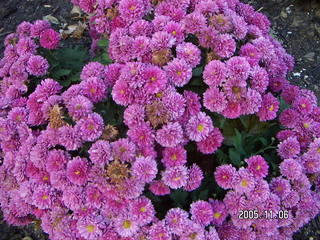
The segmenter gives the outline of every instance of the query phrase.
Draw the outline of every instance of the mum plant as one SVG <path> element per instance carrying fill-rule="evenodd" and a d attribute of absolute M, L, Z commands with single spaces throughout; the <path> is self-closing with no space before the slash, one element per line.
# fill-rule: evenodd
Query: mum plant
<path fill-rule="evenodd" d="M 46 21 L 24 22 L 18 26 L 16 33 L 8 35 L 5 41 L 6 50 L 0 64 L 1 89 L 0 94 L 0 135 L 3 160 L 0 169 L 0 203 L 6 221 L 14 226 L 38 222 L 51 239 L 126 240 L 159 240 L 276 239 L 292 239 L 293 233 L 318 214 L 320 209 L 319 181 L 320 161 L 320 110 L 313 92 L 290 84 L 285 77 L 293 69 L 294 60 L 282 47 L 280 43 L 269 35 L 270 24 L 267 18 L 248 5 L 235 0 L 166 0 L 162 1 L 134 0 L 72 0 L 90 16 L 90 34 L 93 39 L 91 53 L 97 53 L 88 63 L 87 51 L 83 49 L 59 47 L 60 37 Z"/>

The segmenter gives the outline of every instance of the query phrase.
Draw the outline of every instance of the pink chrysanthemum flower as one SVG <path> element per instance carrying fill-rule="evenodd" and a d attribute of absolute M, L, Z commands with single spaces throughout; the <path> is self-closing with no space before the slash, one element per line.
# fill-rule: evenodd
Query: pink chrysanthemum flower
<path fill-rule="evenodd" d="M 185 190 L 188 191 L 192 191 L 196 189 L 200 186 L 202 181 L 204 177 L 203 173 L 201 169 L 197 164 L 193 164 L 189 170 L 188 168 L 188 176 L 187 183 L 184 187 Z"/>
<path fill-rule="evenodd" d="M 156 177 L 158 170 L 156 161 L 150 157 L 138 157 L 133 164 L 131 169 L 132 171 L 132 175 L 141 181 L 145 183 L 149 183 Z"/>
<path fill-rule="evenodd" d="M 85 189 L 86 193 L 86 201 L 85 205 L 90 208 L 101 208 L 101 207 L 103 200 L 103 195 L 99 188 L 91 184 L 89 185 L 87 185 Z"/>
<path fill-rule="evenodd" d="M 217 183 L 221 188 L 226 189 L 232 188 L 232 183 L 237 175 L 236 169 L 229 164 L 230 165 L 222 165 L 218 167 L 217 168 L 214 173 L 214 176 Z"/>
<path fill-rule="evenodd" d="M 204 82 L 208 85 L 212 87 L 218 87 L 221 83 L 225 81 L 226 77 L 227 71 L 225 64 L 225 63 L 222 62 L 217 60 L 212 60 L 214 61 L 210 61 L 205 67 L 203 74 Z"/>
<path fill-rule="evenodd" d="M 239 55 L 246 58 L 248 62 L 249 62 L 251 66 L 255 65 L 259 65 L 258 64 L 262 56 L 258 49 L 252 44 L 250 43 L 248 43 L 244 45 L 240 48 L 240 52 Z"/>
<path fill-rule="evenodd" d="M 81 80 L 84 81 L 92 77 L 96 77 L 100 79 L 104 78 L 105 72 L 105 68 L 101 63 L 97 62 L 91 62 L 89 63 L 83 67 L 80 77 Z"/>
<path fill-rule="evenodd" d="M 164 89 L 167 83 L 167 77 L 164 71 L 160 68 L 156 66 L 149 66 L 145 68 L 142 75 L 146 82 L 144 88 L 147 94 L 154 94 Z"/>
<path fill-rule="evenodd" d="M 257 178 L 263 178 L 267 176 L 269 167 L 267 163 L 263 157 L 259 155 L 255 156 L 253 156 L 244 160 L 246 161 L 248 165 L 247 169 Z"/>
<path fill-rule="evenodd" d="M 248 200 L 251 201 L 253 203 L 262 203 L 266 201 L 269 197 L 270 195 L 270 191 L 268 182 L 260 178 L 256 180 L 256 185 L 253 191 L 251 191 Z"/>
<path fill-rule="evenodd" d="M 213 212 L 212 223 L 216 225 L 222 225 L 222 224 L 226 218 L 228 214 L 227 211 L 225 204 L 221 201 L 215 200 L 210 199 L 209 201 L 212 207 Z"/>
<path fill-rule="evenodd" d="M 126 106 L 132 103 L 133 99 L 133 90 L 129 88 L 128 84 L 124 81 L 120 81 L 122 80 L 116 82 L 113 88 L 112 93 L 113 100 L 118 104 L 124 106 Z"/>
<path fill-rule="evenodd" d="M 193 141 L 199 142 L 203 140 L 207 137 L 208 137 L 210 133 L 213 129 L 213 124 L 211 118 L 204 113 L 202 112 L 201 112 L 196 115 L 191 117 L 186 125 L 186 132 L 190 140 L 195 140 Z"/>
<path fill-rule="evenodd" d="M 166 225 L 164 220 L 163 220 L 152 224 L 149 231 L 149 235 L 152 240 L 171 240 L 172 238 L 171 234 L 167 226 Z"/>
<path fill-rule="evenodd" d="M 111 149 L 110 145 L 108 141 L 100 140 L 99 140 L 95 142 L 88 151 L 90 158 L 90 159 L 94 164 L 99 166 L 103 166 L 111 160 Z"/>
<path fill-rule="evenodd" d="M 285 159 L 290 158 L 297 156 L 300 152 L 300 145 L 298 140 L 297 137 L 289 137 L 278 145 L 278 152 L 281 157 L 281 158 Z"/>
<path fill-rule="evenodd" d="M 127 133 L 128 136 L 132 141 L 133 142 L 140 147 L 145 147 L 153 145 L 155 137 L 154 131 L 151 127 L 149 123 L 144 123 L 146 122 L 143 123 L 135 126 L 129 129 Z"/>
<path fill-rule="evenodd" d="M 307 173 L 315 174 L 320 171 L 320 160 L 319 156 L 315 156 L 309 153 L 308 153 L 303 156 L 303 165 L 306 172 Z"/>
<path fill-rule="evenodd" d="M 23 37 L 22 39 L 21 37 L 16 45 L 16 52 L 21 56 L 27 56 L 31 54 L 35 54 L 38 46 L 37 45 L 31 38 L 27 37 Z"/>
<path fill-rule="evenodd" d="M 272 179 L 270 183 L 270 187 L 271 191 L 281 198 L 282 199 L 287 196 L 290 192 L 291 190 L 291 186 L 289 181 L 288 180 L 281 177 L 277 177 L 277 178 Z"/>
<path fill-rule="evenodd" d="M 156 180 L 156 181 L 151 182 L 149 188 L 150 191 L 154 194 L 159 196 L 163 196 L 169 194 L 170 194 L 170 190 L 168 186 L 164 184 L 164 182 L 160 180 Z"/>
<path fill-rule="evenodd" d="M 83 95 L 87 97 L 89 99 L 94 103 L 96 103 L 102 101 L 106 96 L 106 87 L 103 80 L 96 77 L 91 77 L 80 83 Z"/>
<path fill-rule="evenodd" d="M 123 237 L 130 237 L 137 233 L 139 229 L 139 227 L 136 220 L 133 219 L 133 216 L 119 216 L 119 217 L 115 219 L 114 225 L 115 229 L 120 236 Z"/>
<path fill-rule="evenodd" d="M 59 128 L 58 140 L 59 144 L 63 146 L 68 150 L 75 150 L 79 148 L 82 144 L 81 139 L 78 133 L 73 127 L 69 126 L 61 126 L 63 127 Z"/>
<path fill-rule="evenodd" d="M 224 93 L 217 88 L 208 88 L 204 94 L 203 96 L 204 106 L 212 112 L 222 113 L 226 108 L 228 103 L 226 97 Z"/>
<path fill-rule="evenodd" d="M 226 63 L 226 65 L 228 73 L 228 77 L 232 79 L 233 78 L 237 78 L 239 82 L 241 80 L 245 80 L 248 78 L 250 69 L 250 65 L 246 60 L 244 57 L 240 57 L 236 56 L 229 59 Z"/>
<path fill-rule="evenodd" d="M 82 185 L 86 183 L 88 175 L 88 164 L 87 160 L 79 157 L 76 157 L 72 159 L 74 160 L 68 162 L 67 167 L 67 176 L 70 181 L 71 182 L 77 185 Z"/>
<path fill-rule="evenodd" d="M 250 81 L 252 89 L 256 90 L 261 93 L 264 93 L 266 90 L 269 84 L 269 79 L 267 71 L 263 68 L 257 66 L 253 68 L 250 73 L 251 81 Z"/>
<path fill-rule="evenodd" d="M 44 20 L 36 20 L 31 27 L 30 32 L 30 36 L 35 38 L 40 36 L 41 32 L 49 28 L 50 28 L 50 23 L 48 21 Z"/>
<path fill-rule="evenodd" d="M 292 180 L 299 179 L 302 173 L 302 167 L 300 163 L 296 160 L 292 159 L 285 159 L 280 165 L 280 170 L 283 176 L 287 177 L 287 178 Z"/>
<path fill-rule="evenodd" d="M 167 23 L 164 29 L 164 31 L 166 31 L 174 37 L 177 43 L 182 43 L 184 41 L 185 37 L 184 30 L 183 26 L 179 23 L 173 21 L 169 21 L 171 22 Z"/>
<path fill-rule="evenodd" d="M 227 118 L 233 119 L 238 118 L 241 114 L 241 110 L 242 110 L 240 102 L 236 101 L 229 101 L 226 106 L 222 113 L 223 116 Z"/>
<path fill-rule="evenodd" d="M 54 194 L 53 189 L 46 185 L 38 185 L 34 190 L 32 200 L 33 198 L 33 203 L 37 208 L 42 209 L 48 209 L 52 207 L 55 199 L 54 198 Z"/>
<path fill-rule="evenodd" d="M 177 166 L 175 167 L 168 168 L 163 172 L 162 173 L 162 179 L 164 183 L 168 186 L 173 189 L 177 189 L 186 185 L 187 183 L 188 175 L 188 171 L 186 167 L 184 166 Z"/>
<path fill-rule="evenodd" d="M 130 129 L 130 127 L 134 127 L 144 122 L 145 114 L 145 109 L 143 105 L 135 104 L 134 104 L 127 107 L 124 112 L 124 122 Z"/>
<path fill-rule="evenodd" d="M 204 154 L 211 154 L 215 152 L 222 144 L 224 138 L 220 130 L 219 129 L 214 127 L 212 131 L 210 132 L 208 137 L 203 140 L 199 142 L 197 142 L 197 147 L 200 152 Z"/>
<path fill-rule="evenodd" d="M 169 123 L 157 131 L 156 136 L 156 140 L 161 146 L 166 147 L 175 147 L 182 142 L 183 138 L 183 132 L 182 128 L 178 122 L 173 122 L 175 123 Z"/>
<path fill-rule="evenodd" d="M 293 107 L 299 112 L 304 115 L 310 114 L 312 112 L 313 108 L 314 107 L 313 102 L 309 97 L 303 96 L 299 96 L 294 100 L 293 105 Z"/>
<path fill-rule="evenodd" d="M 179 208 L 171 208 L 167 213 L 165 217 L 165 221 L 171 232 L 175 234 L 180 235 L 183 233 L 185 225 L 185 222 L 190 219 L 188 219 L 189 215 L 188 212 L 185 211 Z"/>
<path fill-rule="evenodd" d="M 151 49 L 154 51 L 156 51 L 164 49 L 168 49 L 172 47 L 175 43 L 175 39 L 172 35 L 165 31 L 157 31 L 159 32 L 155 32 L 152 36 L 151 43 Z"/>
<path fill-rule="evenodd" d="M 78 219 L 77 224 L 77 229 L 81 237 L 86 239 L 89 240 L 95 240 L 102 236 L 103 232 L 103 228 L 104 228 L 103 224 L 99 220 L 98 216 L 94 217 L 83 217 Z"/>
<path fill-rule="evenodd" d="M 183 93 L 183 95 L 186 101 L 186 110 L 190 115 L 196 114 L 200 112 L 201 108 L 200 98 L 199 95 L 191 91 L 185 90 Z"/>
<path fill-rule="evenodd" d="M 145 5 L 144 1 L 140 0 L 121 0 L 119 3 L 119 12 L 121 17 L 127 21 L 131 21 L 140 20 L 143 16 L 145 13 Z"/>
<path fill-rule="evenodd" d="M 41 56 L 34 55 L 30 57 L 27 63 L 27 68 L 26 68 L 28 72 L 32 75 L 37 76 L 42 76 L 46 74 L 48 69 L 49 65 L 47 60 Z"/>
<path fill-rule="evenodd" d="M 197 66 L 200 62 L 201 58 L 201 52 L 199 48 L 193 44 L 191 43 L 183 43 L 178 45 L 177 45 L 176 49 L 177 53 L 177 58 L 182 59 L 183 59 L 193 68 Z"/>
<path fill-rule="evenodd" d="M 189 14 L 184 18 L 182 23 L 186 32 L 193 34 L 199 33 L 200 32 L 206 27 L 207 23 L 207 21 L 204 15 L 199 12 L 194 12 L 190 14 Z"/>
<path fill-rule="evenodd" d="M 200 200 L 197 201 L 192 203 L 190 207 L 191 219 L 197 223 L 198 223 L 203 226 L 207 226 L 212 221 L 213 215 L 213 211 L 212 206 L 208 202 Z"/>
<path fill-rule="evenodd" d="M 50 150 L 47 156 L 46 166 L 46 170 L 50 173 L 54 171 L 58 171 L 64 169 L 65 165 L 67 162 L 69 160 L 67 155 L 66 152 L 65 152 L 61 150 Z"/>
<path fill-rule="evenodd" d="M 153 206 L 151 200 L 145 197 L 141 197 L 137 199 L 131 201 L 130 204 L 129 208 L 130 214 L 140 227 L 150 223 L 153 219 L 155 215 L 155 211 Z"/>
<path fill-rule="evenodd" d="M 89 99 L 84 96 L 80 95 L 79 95 L 70 99 L 70 101 L 66 102 L 69 114 L 75 119 L 80 119 L 85 117 L 92 113 L 93 108 L 93 104 L 92 103 Z"/>
<path fill-rule="evenodd" d="M 162 160 L 161 160 L 165 167 L 172 167 L 176 166 L 183 165 L 186 163 L 187 159 L 187 153 L 183 146 L 179 145 L 178 146 L 169 148 L 164 148 L 163 152 L 163 156 Z"/>
<path fill-rule="evenodd" d="M 190 67 L 189 66 L 185 60 L 181 59 L 174 59 L 174 60 L 170 62 L 166 65 L 164 69 L 165 69 L 166 73 L 172 84 L 173 84 L 176 86 L 181 87 L 188 83 L 192 76 L 192 68 Z"/>
<path fill-rule="evenodd" d="M 281 113 L 279 118 L 281 125 L 282 125 L 289 128 L 294 128 L 298 122 L 299 120 L 299 113 L 293 109 L 289 108 L 291 109 L 286 109 Z"/>
<path fill-rule="evenodd" d="M 272 120 L 277 117 L 277 112 L 279 109 L 279 101 L 270 93 L 265 94 L 267 95 L 263 95 L 261 108 L 257 114 L 261 122 L 262 121 Z"/>
<path fill-rule="evenodd" d="M 130 35 L 135 36 L 148 36 L 152 31 L 153 26 L 152 25 L 151 23 L 145 20 L 141 19 L 140 20 L 134 21 L 129 27 L 129 31 Z"/>
<path fill-rule="evenodd" d="M 13 121 L 18 124 L 21 124 L 27 121 L 28 111 L 23 107 L 13 107 L 8 114 L 8 119 L 12 120 Z"/>
<path fill-rule="evenodd" d="M 249 171 L 249 170 L 242 168 L 241 167 L 238 171 L 238 173 L 234 179 L 232 185 L 236 192 L 249 194 L 254 188 L 255 186 L 255 180 L 253 176 Z"/>
<path fill-rule="evenodd" d="M 219 56 L 223 58 L 227 58 L 231 57 L 234 53 L 236 49 L 236 43 L 232 36 L 228 34 L 222 34 L 217 36 L 214 46 L 214 52 Z"/>
<path fill-rule="evenodd" d="M 40 45 L 44 48 L 52 50 L 52 49 L 56 49 L 58 46 L 60 41 L 60 37 L 59 33 L 55 31 L 52 29 L 47 29 L 43 31 L 42 31 L 40 35 Z"/>
<path fill-rule="evenodd" d="M 114 159 L 117 159 L 123 162 L 130 162 L 134 159 L 136 152 L 136 148 L 135 144 L 130 141 L 130 140 L 126 138 L 123 138 L 111 143 L 112 149 L 112 155 Z"/>
<path fill-rule="evenodd" d="M 186 101 L 184 97 L 182 95 L 175 91 L 170 91 L 166 93 L 165 94 L 162 98 L 162 103 L 165 105 L 166 109 L 167 110 L 171 121 L 173 121 L 179 118 L 184 114 L 185 110 Z"/>
<path fill-rule="evenodd" d="M 87 118 L 84 118 L 77 122 L 75 126 L 75 130 L 79 133 L 83 141 L 93 141 L 99 138 L 102 134 L 103 129 L 104 125 L 104 121 L 100 115 L 96 113 L 92 113 L 87 116 Z"/>

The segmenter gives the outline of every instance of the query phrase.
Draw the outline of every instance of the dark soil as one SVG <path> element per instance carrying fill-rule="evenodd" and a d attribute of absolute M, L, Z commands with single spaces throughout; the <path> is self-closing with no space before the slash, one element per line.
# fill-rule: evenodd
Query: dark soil
<path fill-rule="evenodd" d="M 320 97 L 320 88 L 319 84 L 320 78 L 320 0 L 245 0 L 261 12 L 268 16 L 272 24 L 272 34 L 280 41 L 290 54 L 294 56 L 296 61 L 296 65 L 294 71 L 289 75 L 289 79 L 294 83 L 298 85 L 315 91 L 318 97 Z M 60 29 L 66 24 L 71 22 L 70 13 L 72 7 L 69 0 L 0 0 L 0 56 L 2 55 L 3 49 L 3 40 L 6 35 L 15 31 L 16 26 L 23 21 L 33 21 L 37 19 L 41 19 L 45 16 L 50 14 L 59 20 L 59 24 L 55 25 L 56 29 Z M 0 216 L 0 240 L 44 240 L 48 237 L 39 230 L 34 230 L 34 226 L 22 227 L 12 227 L 7 225 L 2 219 L 1 213 Z M 312 240 L 320 239 L 320 222 L 319 218 L 308 224 L 304 229 L 295 235 L 294 240 L 314 239 Z M 72 40 L 72 45 L 88 45 L 89 41 L 86 37 L 86 39 Z"/>

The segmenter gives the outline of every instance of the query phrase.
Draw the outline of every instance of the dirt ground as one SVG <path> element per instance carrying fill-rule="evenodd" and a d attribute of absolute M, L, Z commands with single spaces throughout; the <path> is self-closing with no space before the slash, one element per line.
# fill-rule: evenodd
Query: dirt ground
<path fill-rule="evenodd" d="M 268 16 L 272 24 L 272 34 L 280 41 L 290 54 L 294 56 L 296 61 L 296 65 L 294 71 L 289 75 L 289 79 L 294 83 L 298 85 L 315 91 L 320 99 L 320 87 L 319 83 L 320 79 L 320 0 L 244 0 L 252 5 L 258 10 Z M 31 21 L 42 18 L 50 14 L 56 18 L 59 22 L 58 27 L 71 21 L 70 14 L 72 7 L 69 0 L 0 0 L 0 53 L 3 53 L 3 40 L 6 35 L 14 31 L 17 25 L 23 21 Z M 36 240 L 44 240 L 48 238 L 40 231 L 34 231 L 32 226 L 23 228 L 11 227 L 4 223 L 0 216 L 0 240 Z M 310 224 L 300 233 L 296 234 L 294 240 L 313 239 L 320 239 L 320 224 L 319 219 Z M 73 44 L 89 44 L 81 40 L 76 40 Z"/>

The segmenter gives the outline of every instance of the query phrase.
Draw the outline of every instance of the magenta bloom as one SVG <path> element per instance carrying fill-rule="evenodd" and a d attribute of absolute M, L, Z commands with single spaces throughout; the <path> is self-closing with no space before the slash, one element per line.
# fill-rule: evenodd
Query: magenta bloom
<path fill-rule="evenodd" d="M 270 183 L 270 187 L 271 191 L 281 198 L 281 199 L 285 197 L 289 194 L 291 190 L 291 186 L 289 181 L 288 180 L 281 177 L 279 177 L 272 179 L 272 181 Z"/>
<path fill-rule="evenodd" d="M 100 79 L 103 78 L 104 78 L 105 72 L 105 70 L 104 65 L 98 62 L 91 62 L 89 63 L 83 67 L 80 77 L 81 80 L 84 81 L 92 77 L 96 77 Z"/>
<path fill-rule="evenodd" d="M 151 94 L 157 93 L 165 88 L 165 87 L 167 83 L 167 77 L 164 71 L 160 68 L 156 66 L 148 66 L 143 72 L 143 78 L 145 79 L 146 83 L 144 87 L 146 93 Z"/>
<path fill-rule="evenodd" d="M 145 115 L 145 111 L 144 106 L 138 104 L 134 104 L 129 106 L 125 109 L 123 119 L 124 117 L 124 123 L 129 127 L 134 127 L 144 122 Z"/>
<path fill-rule="evenodd" d="M 74 160 L 68 162 L 67 167 L 67 176 L 70 181 L 71 182 L 77 185 L 82 185 L 86 183 L 88 175 L 88 163 L 86 159 L 78 157 L 76 157 L 72 159 Z"/>
<path fill-rule="evenodd" d="M 289 108 L 290 109 L 285 109 L 280 115 L 279 119 L 281 124 L 282 125 L 289 128 L 294 128 L 299 120 L 299 114 L 296 110 Z"/>
<path fill-rule="evenodd" d="M 140 147 L 147 147 L 153 145 L 154 141 L 154 131 L 151 127 L 149 123 L 144 123 L 135 126 L 129 129 L 127 133 L 128 137 L 137 145 Z"/>
<path fill-rule="evenodd" d="M 157 162 L 153 159 L 150 157 L 138 157 L 133 164 L 131 169 L 132 171 L 132 175 L 134 176 L 141 181 L 146 183 L 150 183 L 156 176 L 158 171 L 157 166 Z"/>
<path fill-rule="evenodd" d="M 139 227 L 137 221 L 133 219 L 133 216 L 119 216 L 116 220 L 115 218 L 114 226 L 116 231 L 120 236 L 125 237 L 130 237 L 134 235 L 139 229 Z"/>
<path fill-rule="evenodd" d="M 203 226 L 205 226 L 209 225 L 212 220 L 213 216 L 213 211 L 212 206 L 208 202 L 200 200 L 197 201 L 192 203 L 190 207 L 190 212 L 192 216 L 191 219 L 197 223 L 198 223 Z"/>
<path fill-rule="evenodd" d="M 188 219 L 189 215 L 189 213 L 179 208 L 171 208 L 167 213 L 165 217 L 165 221 L 169 228 L 170 228 L 171 232 L 175 234 L 180 235 L 183 233 L 185 225 L 185 222 L 190 219 Z"/>
<path fill-rule="evenodd" d="M 123 162 L 132 162 L 135 156 L 136 152 L 136 148 L 135 144 L 131 142 L 128 138 L 122 138 L 118 140 L 111 143 L 112 151 L 112 156 L 114 159 L 118 159 Z"/>
<path fill-rule="evenodd" d="M 87 217 L 79 218 L 79 220 L 77 222 L 77 229 L 81 237 L 82 237 L 89 240 L 94 240 L 99 239 L 100 236 L 102 236 L 103 232 L 104 225 L 101 222 L 103 221 L 99 220 L 99 219 L 98 215 L 97 217 Z"/>
<path fill-rule="evenodd" d="M 55 198 L 54 194 L 53 189 L 46 185 L 38 185 L 34 190 L 33 197 L 32 195 L 33 203 L 37 208 L 42 209 L 48 209 L 52 207 L 54 203 Z"/>
<path fill-rule="evenodd" d="M 302 168 L 301 164 L 297 161 L 293 159 L 285 159 L 280 165 L 280 170 L 283 176 L 284 176 L 291 180 L 299 179 L 302 173 Z"/>
<path fill-rule="evenodd" d="M 244 57 L 240 57 L 236 56 L 238 57 L 233 57 L 229 59 L 226 63 L 226 65 L 228 73 L 228 77 L 232 79 L 237 79 L 237 81 L 245 80 L 248 78 L 250 69 L 251 69 L 249 64 Z"/>
<path fill-rule="evenodd" d="M 267 163 L 263 157 L 259 155 L 255 156 L 253 156 L 245 160 L 246 161 L 248 165 L 247 169 L 257 178 L 263 178 L 267 176 L 268 174 L 268 169 L 269 167 Z"/>
<path fill-rule="evenodd" d="M 217 88 L 208 88 L 204 94 L 203 97 L 204 106 L 212 112 L 222 113 L 227 107 L 228 101 L 227 103 L 226 95 L 221 91 Z"/>
<path fill-rule="evenodd" d="M 196 189 L 200 186 L 202 181 L 204 177 L 203 173 L 201 169 L 197 164 L 193 164 L 191 168 L 189 169 L 188 170 L 188 176 L 187 185 L 183 188 L 187 191 L 192 191 Z"/>
<path fill-rule="evenodd" d="M 214 47 L 214 52 L 219 56 L 223 58 L 227 58 L 231 57 L 236 49 L 236 43 L 232 36 L 228 34 L 220 34 L 216 39 L 216 41 Z"/>
<path fill-rule="evenodd" d="M 183 138 L 183 132 L 182 128 L 178 122 L 173 122 L 175 123 L 169 123 L 157 131 L 156 136 L 156 140 L 161 146 L 166 147 L 175 147 L 182 142 Z"/>
<path fill-rule="evenodd" d="M 60 150 L 52 150 L 48 153 L 46 165 L 46 170 L 50 173 L 54 171 L 58 171 L 64 169 L 65 165 L 69 159 L 68 159 L 66 154 L 64 151 Z"/>
<path fill-rule="evenodd" d="M 272 120 L 277 117 L 277 112 L 279 108 L 279 102 L 271 93 L 267 93 L 269 94 L 263 95 L 261 108 L 257 114 L 261 122 L 262 121 Z"/>
<path fill-rule="evenodd" d="M 141 226 L 148 224 L 152 221 L 155 215 L 155 211 L 153 206 L 151 200 L 145 197 L 141 197 L 137 199 L 136 199 L 131 202 L 129 207 L 130 209 L 130 216 L 131 214 L 136 222 L 137 220 L 138 225 Z"/>
<path fill-rule="evenodd" d="M 163 152 L 163 156 L 162 160 L 161 160 L 165 167 L 172 167 L 176 166 L 183 165 L 187 162 L 187 153 L 183 146 L 179 145 L 175 147 L 172 147 L 164 148 Z"/>
<path fill-rule="evenodd" d="M 242 168 L 241 167 L 238 171 L 238 175 L 234 178 L 232 185 L 236 192 L 249 194 L 254 188 L 255 186 L 255 180 L 253 176 L 249 170 Z"/>
<path fill-rule="evenodd" d="M 167 75 L 171 82 L 173 84 L 176 86 L 181 87 L 188 83 L 192 76 L 192 68 L 190 67 L 189 66 L 185 60 L 181 59 L 174 59 L 174 60 L 170 62 L 165 66 L 165 70 Z"/>
<path fill-rule="evenodd" d="M 140 0 L 121 0 L 119 3 L 119 10 L 121 17 L 127 21 L 131 21 L 140 20 L 143 16 L 145 12 L 145 6 L 144 1 Z"/>
<path fill-rule="evenodd" d="M 48 69 L 49 65 L 47 60 L 41 56 L 34 55 L 30 57 L 27 63 L 27 70 L 31 75 L 38 76 L 42 76 L 46 74 Z"/>
<path fill-rule="evenodd" d="M 220 130 L 219 129 L 214 127 L 212 131 L 210 132 L 208 137 L 203 140 L 199 142 L 197 142 L 197 147 L 200 152 L 204 154 L 211 154 L 215 152 L 222 144 L 224 138 Z"/>
<path fill-rule="evenodd" d="M 83 141 L 93 141 L 100 137 L 102 134 L 103 129 L 104 125 L 104 121 L 100 115 L 96 113 L 92 113 L 86 118 L 84 118 L 77 122 L 75 126 L 75 130 L 79 133 Z"/>
<path fill-rule="evenodd" d="M 154 222 L 150 228 L 149 233 L 150 238 L 154 240 L 170 240 L 172 239 L 171 234 L 168 227 L 166 225 L 164 220 L 161 220 L 163 221 Z"/>
<path fill-rule="evenodd" d="M 44 20 L 36 20 L 31 27 L 30 32 L 30 36 L 35 37 L 33 38 L 38 37 L 39 37 L 42 31 L 46 30 L 46 29 L 50 28 L 50 23 L 48 21 Z"/>
<path fill-rule="evenodd" d="M 126 106 L 132 103 L 133 99 L 133 93 L 132 89 L 129 88 L 128 84 L 124 81 L 117 81 L 114 86 L 112 92 L 112 96 L 114 101 L 118 104 L 124 106 Z"/>
<path fill-rule="evenodd" d="M 196 115 L 191 117 L 186 125 L 186 132 L 190 140 L 195 140 L 193 141 L 199 142 L 203 140 L 207 137 L 208 137 L 210 133 L 213 129 L 213 124 L 211 118 L 204 113 L 200 112 Z"/>
<path fill-rule="evenodd" d="M 227 118 L 234 119 L 240 117 L 241 113 L 241 104 L 237 101 L 229 101 L 226 107 L 222 113 L 223 116 Z"/>
<path fill-rule="evenodd" d="M 96 77 L 93 77 L 89 78 L 84 81 L 82 81 L 80 85 L 82 90 L 83 95 L 87 97 L 89 99 L 94 103 L 96 103 L 102 101 L 106 96 L 106 87 L 103 80 Z"/>
<path fill-rule="evenodd" d="M 206 66 L 203 73 L 204 82 L 210 86 L 213 87 L 218 87 L 221 83 L 225 81 L 226 77 L 227 69 L 225 65 L 226 64 L 222 62 L 217 60 L 212 60 L 214 61 L 209 62 Z"/>
<path fill-rule="evenodd" d="M 234 179 L 237 175 L 236 169 L 229 164 L 230 165 L 222 165 L 218 167 L 217 168 L 214 173 L 214 176 L 217 183 L 221 188 L 226 189 L 232 188 L 232 183 Z"/>
<path fill-rule="evenodd" d="M 175 167 L 168 168 L 163 172 L 162 173 L 162 179 L 164 183 L 168 186 L 173 189 L 177 189 L 186 185 L 187 183 L 188 175 L 188 171 L 186 167 L 184 166 L 177 166 Z"/>
<path fill-rule="evenodd" d="M 81 139 L 78 132 L 73 128 L 70 126 L 61 126 L 63 127 L 59 128 L 59 141 L 58 139 L 59 144 L 63 146 L 68 150 L 75 150 L 79 148 L 82 144 Z"/>
<path fill-rule="evenodd" d="M 160 180 L 156 180 L 151 183 L 149 188 L 152 193 L 156 195 L 161 196 L 165 195 L 170 194 L 170 190 L 168 186 L 164 184 L 164 182 Z"/>
<path fill-rule="evenodd" d="M 92 113 L 93 108 L 93 104 L 92 103 L 87 97 L 80 95 L 73 97 L 70 101 L 66 102 L 67 107 L 70 115 L 75 119 L 80 119 L 85 117 Z"/>
<path fill-rule="evenodd" d="M 213 211 L 213 216 L 212 220 L 213 224 L 218 225 L 222 225 L 222 224 L 226 218 L 228 214 L 227 211 L 225 204 L 221 201 L 215 200 L 209 200 L 210 203 L 212 207 Z"/>
<path fill-rule="evenodd" d="M 99 166 L 103 166 L 111 160 L 111 149 L 110 145 L 108 141 L 100 140 L 98 140 L 92 145 L 88 152 L 89 152 L 90 159 L 94 164 Z"/>
<path fill-rule="evenodd" d="M 191 43 L 184 43 L 177 45 L 176 49 L 177 53 L 177 58 L 183 59 L 193 68 L 197 66 L 200 62 L 201 58 L 201 52 L 199 48 L 198 47 Z"/>
<path fill-rule="evenodd" d="M 304 115 L 306 115 L 312 112 L 313 108 L 314 107 L 313 102 L 309 97 L 303 96 L 298 96 L 294 101 L 293 103 L 293 107 L 299 112 Z"/>
<path fill-rule="evenodd" d="M 297 156 L 300 152 L 300 145 L 298 140 L 297 137 L 289 137 L 278 145 L 278 152 L 281 157 L 281 158 L 285 159 L 290 158 Z"/>
<path fill-rule="evenodd" d="M 55 31 L 52 29 L 47 29 L 43 31 L 42 31 L 40 35 L 40 45 L 44 48 L 52 50 L 52 49 L 56 49 L 58 46 L 60 41 L 60 37 L 59 33 Z"/>

